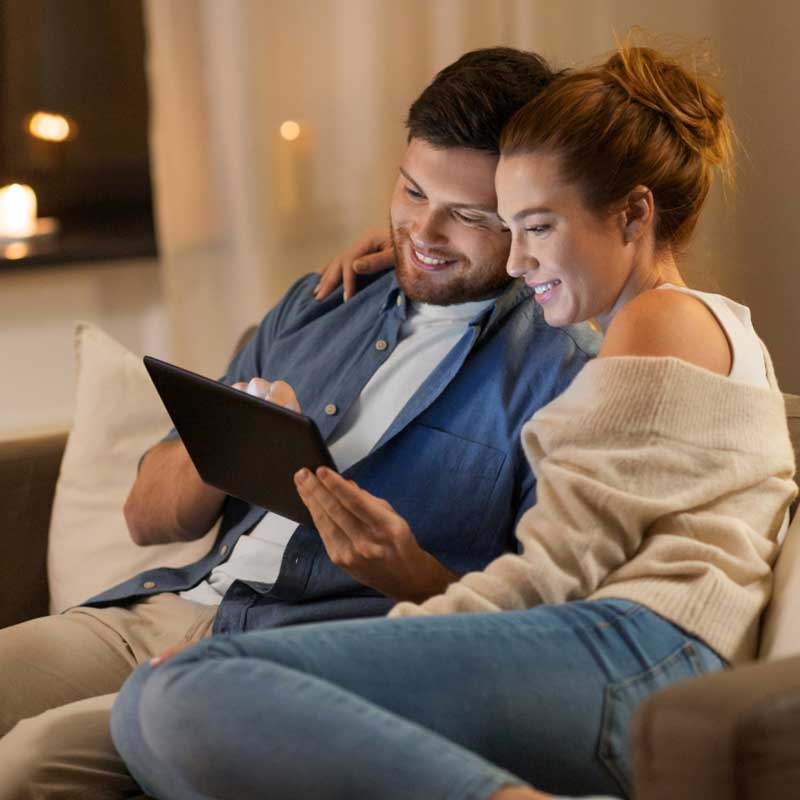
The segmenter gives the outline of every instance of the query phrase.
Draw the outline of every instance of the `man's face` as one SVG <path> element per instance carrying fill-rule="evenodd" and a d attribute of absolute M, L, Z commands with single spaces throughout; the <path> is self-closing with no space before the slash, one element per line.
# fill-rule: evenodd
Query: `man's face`
<path fill-rule="evenodd" d="M 447 305 L 490 298 L 497 295 L 511 280 L 505 269 L 511 237 L 498 218 L 494 178 L 498 157 L 482 151 L 465 148 L 437 148 L 421 139 L 413 138 L 409 144 L 402 163 L 391 201 L 391 227 L 396 258 L 396 274 L 403 292 L 412 300 L 439 305 Z"/>

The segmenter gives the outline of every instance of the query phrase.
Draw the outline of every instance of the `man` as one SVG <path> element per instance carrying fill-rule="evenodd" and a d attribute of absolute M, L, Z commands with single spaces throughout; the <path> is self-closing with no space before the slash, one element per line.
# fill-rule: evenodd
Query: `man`
<path fill-rule="evenodd" d="M 592 333 L 582 328 L 559 330 L 546 327 L 526 287 L 511 282 L 504 269 L 511 239 L 497 217 L 494 177 L 500 131 L 510 115 L 549 81 L 552 73 L 538 56 L 498 47 L 468 54 L 440 73 L 409 110 L 409 143 L 391 201 L 391 221 L 397 264 L 395 272 L 375 278 L 344 305 L 340 292 L 318 303 L 314 295 L 317 275 L 302 277 L 262 322 L 253 339 L 233 360 L 223 380 L 279 401 L 292 389 L 304 411 L 316 421 L 343 475 L 388 501 L 409 524 L 403 531 L 364 530 L 358 539 L 343 540 L 330 530 L 317 532 L 236 500 L 202 483 L 175 434 L 146 453 L 125 510 L 132 537 L 141 545 L 200 537 L 222 515 L 219 537 L 207 557 L 184 569 L 156 569 L 140 575 L 63 614 L 0 631 L 0 668 L 4 677 L 0 723 L 0 798 L 126 796 L 135 788 L 111 745 L 107 722 L 113 695 L 133 668 L 177 643 L 195 641 L 207 635 L 304 622 L 381 615 L 398 599 L 422 600 L 440 592 L 463 572 L 479 569 L 514 544 L 515 521 L 535 500 L 535 482 L 519 445 L 519 429 L 535 410 L 563 391 L 598 345 Z"/>

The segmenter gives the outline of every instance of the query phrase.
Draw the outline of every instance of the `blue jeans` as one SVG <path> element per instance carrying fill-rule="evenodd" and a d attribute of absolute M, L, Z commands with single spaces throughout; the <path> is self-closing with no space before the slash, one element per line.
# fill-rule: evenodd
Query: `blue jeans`
<path fill-rule="evenodd" d="M 674 682 L 725 666 L 709 647 L 641 605 L 619 600 L 574 602 L 517 612 L 329 623 L 211 638 L 185 651 L 156 668 L 140 667 L 125 684 L 112 716 L 112 733 L 118 750 L 145 791 L 162 800 L 277 798 L 318 798 L 484 800 L 503 785 L 526 783 L 544 790 L 564 794 L 629 794 L 631 772 L 627 736 L 630 715 L 646 696 Z"/>

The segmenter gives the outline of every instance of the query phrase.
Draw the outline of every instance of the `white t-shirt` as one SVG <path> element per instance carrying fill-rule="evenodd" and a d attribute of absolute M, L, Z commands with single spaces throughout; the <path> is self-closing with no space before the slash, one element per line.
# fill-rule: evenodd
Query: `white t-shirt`
<path fill-rule="evenodd" d="M 495 300 L 489 300 L 446 306 L 436 306 L 419 303 L 409 303 L 407 317 L 401 326 L 398 341 L 393 352 L 374 374 L 336 428 L 327 445 L 340 473 L 368 454 L 414 394 L 467 330 L 469 323 Z M 180 593 L 183 598 L 208 605 L 217 605 L 235 579 L 272 583 L 276 580 L 287 543 L 297 527 L 297 523 L 274 513 L 268 513 L 250 533 L 239 538 L 229 559 L 214 569 L 206 580 L 193 589 Z"/>
<path fill-rule="evenodd" d="M 665 283 L 656 288 L 678 291 L 695 297 L 703 302 L 715 316 L 726 335 L 731 349 L 732 361 L 729 377 L 736 381 L 766 388 L 769 386 L 761 343 L 753 327 L 749 308 L 721 295 L 699 291 L 686 287 Z"/>

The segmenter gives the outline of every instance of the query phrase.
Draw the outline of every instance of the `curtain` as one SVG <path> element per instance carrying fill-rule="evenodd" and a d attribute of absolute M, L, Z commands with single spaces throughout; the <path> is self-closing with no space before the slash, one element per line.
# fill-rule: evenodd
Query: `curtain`
<path fill-rule="evenodd" d="M 736 12 L 723 0 L 374 0 L 145 0 L 151 104 L 151 147 L 163 294 L 171 335 L 170 356 L 179 363 L 212 374 L 220 370 L 241 330 L 261 317 L 297 276 L 319 268 L 364 228 L 385 223 L 391 187 L 405 141 L 403 122 L 408 106 L 436 72 L 467 49 L 500 44 L 536 50 L 558 67 L 585 62 L 611 49 L 633 24 L 655 33 L 707 39 L 726 70 L 721 84 L 743 144 L 739 188 L 727 198 L 716 188 L 685 262 L 690 283 L 724 292 L 752 306 L 755 320 L 772 351 L 785 388 L 800 391 L 800 371 L 788 334 L 800 297 L 800 285 L 791 266 L 800 241 L 794 188 L 800 178 L 800 161 L 793 154 L 800 113 L 791 102 L 800 56 L 791 38 L 800 21 L 800 6 L 788 0 L 775 0 L 770 15 L 762 15 L 755 4 L 736 4 Z M 292 142 L 280 137 L 282 123 L 296 121 L 301 134 Z"/>

